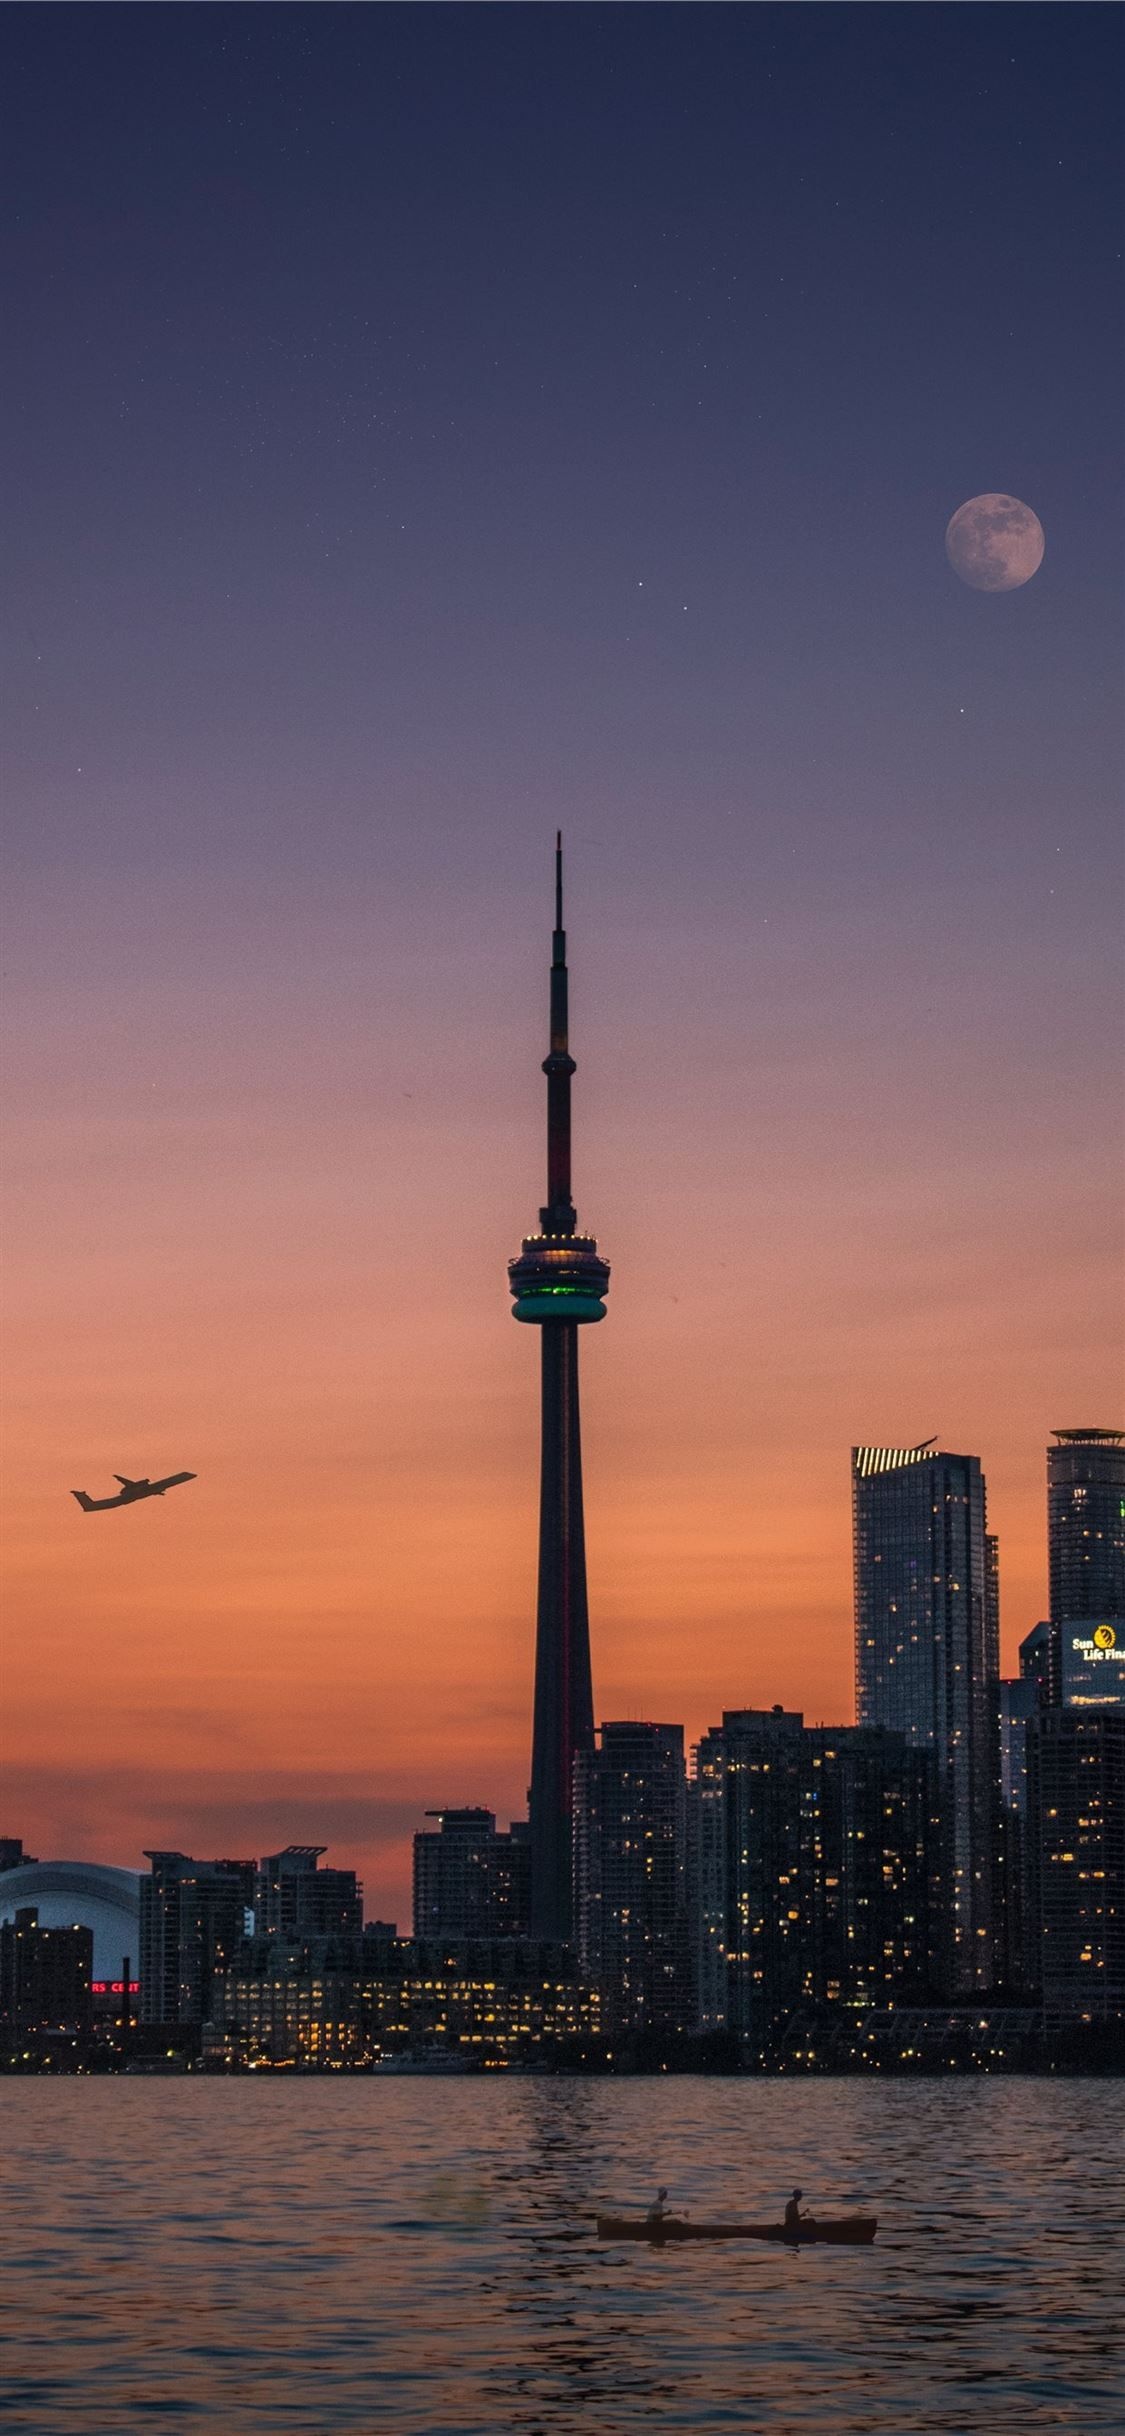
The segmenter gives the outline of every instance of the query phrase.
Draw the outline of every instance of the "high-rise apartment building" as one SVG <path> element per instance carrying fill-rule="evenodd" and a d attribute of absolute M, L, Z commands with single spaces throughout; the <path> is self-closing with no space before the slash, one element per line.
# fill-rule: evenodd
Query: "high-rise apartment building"
<path fill-rule="evenodd" d="M 944 1926 L 940 1978 L 950 1994 L 991 1985 L 995 1966 L 993 1947 L 996 1864 L 998 1620 L 994 1562 L 987 1548 L 985 1483 L 978 1458 L 937 1451 L 931 1441 L 911 1448 L 858 1447 L 852 1453 L 857 1699 L 858 1721 L 903 1733 L 912 1745 L 932 1751 L 937 1765 L 943 1824 Z"/>
<path fill-rule="evenodd" d="M 928 1995 L 935 1973 L 940 1912 L 940 1814 L 936 1768 L 930 1751 L 912 1747 L 902 1734 L 877 1727 L 806 1728 L 807 1760 L 801 1883 L 811 1891 L 811 1934 L 806 1942 L 805 1993 L 817 2003 L 859 2006 Z"/>
<path fill-rule="evenodd" d="M 754 2045 L 765 2046 L 801 2002 L 803 1987 L 800 1886 L 805 1753 L 802 1715 L 777 1709 L 725 1711 L 721 1725 L 704 1736 L 696 1752 L 699 1881 L 695 1907 L 698 1939 L 699 2019 L 702 2029 L 729 2028 Z"/>
<path fill-rule="evenodd" d="M 1038 1705 L 1047 1705 L 1057 1700 L 1057 1686 L 1054 1681 L 1053 1630 L 1048 1620 L 1041 1620 L 1031 1627 L 1019 1644 L 1019 1678 L 1034 1683 Z"/>
<path fill-rule="evenodd" d="M 998 1686 L 999 1698 L 998 1710 L 999 1724 L 998 1747 L 1000 1793 L 1003 1807 L 1024 1816 L 1027 1807 L 1026 1738 L 1028 1723 L 1042 1704 L 1039 1685 L 1034 1675 L 1022 1675 L 1015 1678 L 1002 1678 Z"/>
<path fill-rule="evenodd" d="M 208 2018 L 214 1976 L 228 1968 L 253 1923 L 257 1865 L 251 1860 L 200 1861 L 176 1851 L 151 1850 L 145 1854 L 152 1864 L 150 1877 L 141 1881 L 140 1943 L 141 2021 L 200 2025 Z"/>
<path fill-rule="evenodd" d="M 994 1652 L 997 1672 L 999 1668 L 1000 1628 L 1000 1583 L 999 1540 L 997 1534 L 986 1532 L 984 1536 L 986 1604 L 986 1629 L 989 1648 Z"/>
<path fill-rule="evenodd" d="M 0 2024 L 19 2035 L 44 2031 L 75 2034 L 88 2030 L 92 2019 L 92 1932 L 85 1926 L 47 1928 L 39 1926 L 37 1906 L 20 1906 L 12 1920 L 0 1924 Z"/>
<path fill-rule="evenodd" d="M 432 1812 L 438 1827 L 415 1834 L 413 1850 L 413 1921 L 415 1937 L 463 1939 L 527 1937 L 530 1926 L 530 1853 L 528 1825 L 515 1821 L 507 1831 L 497 1831 L 495 1815 L 485 1808 L 466 1807 Z"/>
<path fill-rule="evenodd" d="M 1078 2022 L 1104 2023 L 1125 2021 L 1125 1712 L 1064 1707 L 1044 1708 L 1029 1721 L 1027 1739 L 1030 1933 L 1035 1946 L 1047 2030 Z"/>
<path fill-rule="evenodd" d="M 255 1894 L 255 1926 L 258 1933 L 304 1938 L 360 1935 L 362 1928 L 362 1892 L 354 1871 L 319 1867 L 325 1847 L 290 1846 L 274 1855 L 263 1857 L 258 1867 Z"/>
<path fill-rule="evenodd" d="M 1071 1622 L 1125 1622 L 1125 1431 L 1089 1428 L 1056 1431 L 1047 1455 L 1050 1619 L 1055 1628 Z"/>
<path fill-rule="evenodd" d="M 1031 1937 L 1028 1892 L 1028 1806 L 1026 1744 L 1028 1725 L 1043 1702 L 1038 1671 L 1045 1662 L 1043 1643 L 1027 1636 L 1021 1647 L 1021 1663 L 1027 1651 L 1027 1669 L 1014 1679 L 1001 1678 L 998 1689 L 998 1751 L 999 1783 L 994 1980 L 1006 1988 L 1024 1990 L 1038 1985 L 1038 1957 L 1036 1941 Z"/>
<path fill-rule="evenodd" d="M 902 1734 L 866 1727 L 806 1728 L 799 1712 L 729 1711 L 698 1747 L 693 1788 L 699 2024 L 706 2030 L 727 2026 L 761 2048 L 778 2036 L 788 2018 L 809 2008 L 857 2007 L 928 1992 L 933 1973 L 939 1887 L 940 1827 L 937 1769 L 930 1751 L 911 1747 Z"/>
<path fill-rule="evenodd" d="M 688 2030 L 694 2026 L 688 1929 L 686 1866 L 686 1785 L 682 1726 L 620 1720 L 602 1724 L 599 1748 L 578 1753 L 575 1763 L 575 1932 L 581 1975 L 599 1990 L 603 2026 L 609 2031 Z"/>
<path fill-rule="evenodd" d="M 541 1493 L 533 1741 L 529 1805 L 532 1928 L 537 1939 L 567 1939 L 572 1935 L 572 1840 L 573 1764 L 576 1752 L 593 1747 L 594 1736 L 579 1415 L 578 1335 L 580 1327 L 603 1319 L 610 1271 L 593 1238 L 579 1233 L 571 1191 L 571 1080 L 576 1065 L 569 1052 L 567 943 L 563 922 L 561 836 L 556 849 L 555 922 L 550 980 L 550 1048 L 543 1065 L 548 1093 L 547 1191 L 538 1233 L 524 1240 L 519 1257 L 508 1265 L 514 1317 L 539 1328 L 541 1341 Z"/>

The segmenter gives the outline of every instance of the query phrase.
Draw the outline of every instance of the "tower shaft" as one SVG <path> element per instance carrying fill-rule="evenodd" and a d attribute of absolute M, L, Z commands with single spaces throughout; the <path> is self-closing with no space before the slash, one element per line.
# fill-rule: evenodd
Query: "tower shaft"
<path fill-rule="evenodd" d="M 573 1768 L 575 1752 L 593 1748 L 594 1729 L 581 1463 L 577 1324 L 557 1323 L 542 1327 L 542 1438 L 537 1630 L 531 1786 L 529 1797 L 532 1935 L 568 1941 L 572 1932 L 572 1846 Z"/>

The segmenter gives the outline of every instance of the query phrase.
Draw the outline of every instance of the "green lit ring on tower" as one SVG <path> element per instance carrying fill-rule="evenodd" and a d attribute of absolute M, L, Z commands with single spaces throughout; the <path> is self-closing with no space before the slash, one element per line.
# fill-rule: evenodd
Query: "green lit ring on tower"
<path fill-rule="evenodd" d="M 544 1324 L 555 1321 L 590 1322 L 600 1320 L 606 1315 L 604 1303 L 594 1297 L 582 1294 L 575 1288 L 555 1288 L 545 1292 L 522 1295 L 513 1305 L 513 1317 L 519 1321 Z"/>
<path fill-rule="evenodd" d="M 544 1235 L 525 1239 L 519 1258 L 509 1264 L 510 1289 L 513 1297 L 513 1318 L 532 1324 L 597 1322 L 606 1316 L 604 1297 L 609 1287 L 609 1264 L 599 1257 L 595 1239 L 576 1235 Z"/>

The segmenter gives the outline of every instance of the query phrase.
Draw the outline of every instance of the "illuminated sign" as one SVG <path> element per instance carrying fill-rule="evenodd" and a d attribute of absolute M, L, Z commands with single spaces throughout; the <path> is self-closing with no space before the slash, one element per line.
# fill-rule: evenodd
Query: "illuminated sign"
<path fill-rule="evenodd" d="M 1061 1629 L 1062 1697 L 1065 1706 L 1125 1707 L 1125 1625 L 1103 1620 L 1065 1624 Z"/>
<path fill-rule="evenodd" d="M 124 1981 L 103 1981 L 95 1980 L 91 1982 L 92 1995 L 124 1994 L 126 1990 Z M 132 1994 L 140 1994 L 140 1982 L 130 1980 L 128 1992 Z"/>

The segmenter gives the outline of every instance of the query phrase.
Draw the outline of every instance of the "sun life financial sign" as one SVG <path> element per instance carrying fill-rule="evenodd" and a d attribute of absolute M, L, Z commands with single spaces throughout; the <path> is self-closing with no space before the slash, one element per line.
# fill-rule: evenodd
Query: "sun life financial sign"
<path fill-rule="evenodd" d="M 1064 1705 L 1071 1706 L 1125 1707 L 1125 1623 L 1093 1620 L 1090 1624 L 1064 1625 L 1062 1633 L 1062 1689 Z"/>

